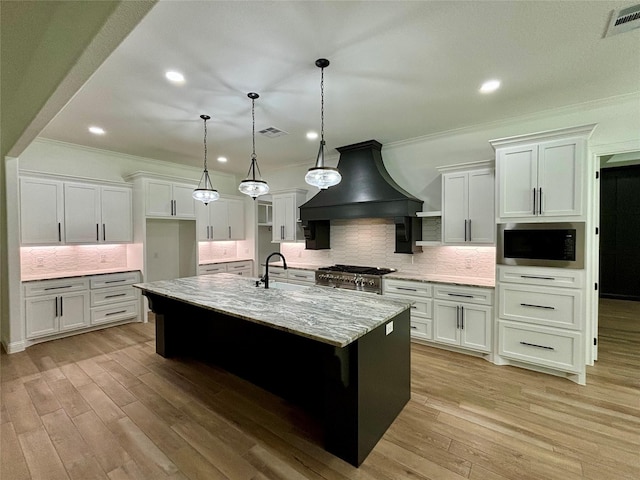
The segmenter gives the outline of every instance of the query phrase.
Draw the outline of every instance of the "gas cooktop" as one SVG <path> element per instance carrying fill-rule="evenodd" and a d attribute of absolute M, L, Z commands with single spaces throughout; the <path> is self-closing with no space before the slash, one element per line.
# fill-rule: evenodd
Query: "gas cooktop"
<path fill-rule="evenodd" d="M 346 265 L 339 264 L 332 266 L 319 268 L 316 272 L 316 284 L 318 285 L 335 287 L 381 294 L 382 292 L 382 283 L 381 279 L 383 275 L 394 272 L 396 269 Z"/>

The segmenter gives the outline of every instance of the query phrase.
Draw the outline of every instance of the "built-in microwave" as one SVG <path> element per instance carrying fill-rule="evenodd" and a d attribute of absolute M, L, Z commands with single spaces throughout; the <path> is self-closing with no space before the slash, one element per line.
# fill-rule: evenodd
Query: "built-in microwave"
<path fill-rule="evenodd" d="M 581 222 L 569 223 L 546 223 L 514 223 L 498 225 L 497 246 L 497 263 L 505 265 L 520 265 L 583 269 L 584 265 L 585 224 Z"/>

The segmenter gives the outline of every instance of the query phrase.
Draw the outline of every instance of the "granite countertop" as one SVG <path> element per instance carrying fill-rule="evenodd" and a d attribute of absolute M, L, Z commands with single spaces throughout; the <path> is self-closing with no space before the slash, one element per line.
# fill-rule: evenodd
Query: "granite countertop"
<path fill-rule="evenodd" d="M 210 260 L 199 263 L 199 266 L 203 266 L 208 265 L 215 264 L 230 263 L 242 261 L 252 261 L 252 259 L 250 258 L 239 257 L 237 258 L 232 258 L 218 259 Z"/>
<path fill-rule="evenodd" d="M 140 269 L 129 269 L 118 268 L 114 269 L 106 269 L 90 271 L 74 272 L 51 272 L 47 273 L 30 275 L 26 274 L 22 275 L 21 280 L 22 282 L 26 282 L 57 279 L 73 278 L 106 274 L 121 273 L 134 272 L 138 272 Z"/>
<path fill-rule="evenodd" d="M 141 290 L 264 325 L 339 347 L 346 346 L 410 307 L 410 302 L 391 300 L 379 295 L 317 286 L 310 286 L 297 290 L 267 289 L 255 286 L 255 279 L 224 273 L 213 275 L 192 277 L 148 283 L 134 284 Z"/>
<path fill-rule="evenodd" d="M 397 271 L 384 276 L 383 278 L 407 280 L 414 281 L 434 283 L 441 283 L 465 286 L 471 286 L 489 288 L 495 288 L 495 278 L 471 277 L 453 276 L 438 274 L 426 274 L 404 273 L 400 271 Z"/>

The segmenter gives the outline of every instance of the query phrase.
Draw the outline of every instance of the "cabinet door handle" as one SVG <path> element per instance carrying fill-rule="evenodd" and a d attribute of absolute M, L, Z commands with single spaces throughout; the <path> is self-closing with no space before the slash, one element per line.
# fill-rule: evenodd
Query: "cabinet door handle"
<path fill-rule="evenodd" d="M 55 317 L 58 317 L 58 297 L 55 297 Z"/>
<path fill-rule="evenodd" d="M 60 315 L 62 318 L 63 314 L 63 297 L 60 297 Z"/>
<path fill-rule="evenodd" d="M 126 313 L 127 310 L 121 310 L 119 311 L 113 312 L 109 312 L 104 315 L 106 316 L 116 315 L 119 314 Z"/>
<path fill-rule="evenodd" d="M 460 314 L 461 320 L 461 329 L 464 330 L 464 307 L 462 306 L 460 306 L 460 308 L 461 316 Z"/>
<path fill-rule="evenodd" d="M 284 225 L 282 225 L 281 228 L 281 240 L 284 240 L 285 236 L 284 238 Z"/>
<path fill-rule="evenodd" d="M 228 226 L 228 238 L 231 239 L 231 226 Z"/>
<path fill-rule="evenodd" d="M 536 195 L 536 188 L 533 188 L 533 215 L 536 215 L 536 206 L 537 202 Z"/>
<path fill-rule="evenodd" d="M 542 349 L 554 351 L 555 349 L 555 348 L 547 346 L 539 345 L 521 341 L 519 343 L 522 345 L 529 346 Z"/>
<path fill-rule="evenodd" d="M 209 239 L 209 226 L 206 226 L 206 238 Z"/>
<path fill-rule="evenodd" d="M 471 219 L 469 219 L 468 222 L 468 238 L 471 243 L 472 240 L 472 226 Z"/>
<path fill-rule="evenodd" d="M 102 230 L 103 228 L 103 241 L 106 241 L 106 226 L 103 222 Z"/>
<path fill-rule="evenodd" d="M 521 306 L 528 307 L 538 308 L 542 309 L 555 310 L 555 307 L 549 306 L 536 305 L 534 304 L 520 303 Z"/>
<path fill-rule="evenodd" d="M 536 276 L 530 275 L 520 275 L 521 278 L 530 279 L 552 280 L 555 280 L 555 277 Z"/>
<path fill-rule="evenodd" d="M 456 329 L 459 329 L 460 327 L 460 306 L 458 305 L 456 305 Z"/>
<path fill-rule="evenodd" d="M 96 224 L 96 241 L 99 241 L 99 224 Z"/>
<path fill-rule="evenodd" d="M 448 296 L 459 297 L 470 298 L 474 298 L 474 296 L 472 295 L 467 294 L 463 294 L 447 293 Z"/>
<path fill-rule="evenodd" d="M 61 236 L 61 224 L 62 223 L 58 222 L 58 237 L 60 242 L 62 241 Z"/>
<path fill-rule="evenodd" d="M 467 221 L 465 218 L 464 223 L 464 240 L 466 243 L 467 239 Z"/>
<path fill-rule="evenodd" d="M 542 188 L 539 188 L 538 203 L 539 201 L 538 211 L 539 215 L 541 215 L 543 214 L 543 210 L 542 206 L 543 202 L 542 192 Z"/>
<path fill-rule="evenodd" d="M 107 299 L 108 298 L 113 298 L 118 297 L 125 296 L 128 294 L 124 293 L 122 293 L 118 294 L 107 295 L 103 298 Z"/>

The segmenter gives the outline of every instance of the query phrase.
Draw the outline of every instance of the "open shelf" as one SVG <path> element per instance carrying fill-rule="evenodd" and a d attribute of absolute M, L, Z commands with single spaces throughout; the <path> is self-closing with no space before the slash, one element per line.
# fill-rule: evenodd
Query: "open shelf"
<path fill-rule="evenodd" d="M 422 211 L 420 212 L 416 212 L 417 217 L 441 217 L 443 212 L 439 211 Z"/>

